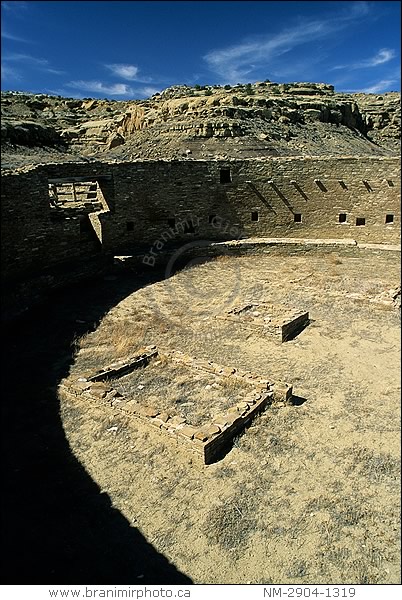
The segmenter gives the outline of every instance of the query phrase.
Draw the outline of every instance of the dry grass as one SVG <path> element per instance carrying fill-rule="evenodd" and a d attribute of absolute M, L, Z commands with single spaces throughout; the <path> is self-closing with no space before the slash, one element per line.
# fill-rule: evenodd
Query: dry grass
<path fill-rule="evenodd" d="M 398 486 L 400 483 L 399 477 L 400 471 L 400 457 L 396 458 L 390 454 L 385 452 L 375 452 L 367 448 L 356 446 L 352 446 L 345 458 L 348 459 L 349 470 L 352 475 L 356 475 L 356 473 L 363 475 L 373 482 L 382 482 L 388 485 Z"/>
<path fill-rule="evenodd" d="M 107 490 L 115 507 L 129 519 L 135 514 L 139 528 L 150 541 L 196 583 L 251 583 L 327 584 L 400 583 L 399 497 L 400 319 L 397 310 L 383 310 L 367 301 L 374 295 L 397 286 L 400 278 L 399 255 L 365 253 L 353 248 L 334 254 L 319 251 L 286 255 L 273 251 L 232 259 L 222 257 L 137 292 L 115 307 L 96 332 L 84 338 L 73 369 L 81 373 L 89 363 L 101 368 L 108 339 L 114 339 L 121 352 L 130 351 L 144 334 L 146 342 L 260 374 L 270 380 L 281 379 L 293 383 L 295 394 L 307 400 L 298 406 L 273 407 L 257 418 L 222 460 L 201 470 L 184 451 L 135 421 L 119 423 L 116 435 L 107 432 L 116 417 L 111 408 L 106 428 L 104 409 L 81 405 L 74 410 L 69 399 L 62 400 L 63 421 L 71 447 L 102 489 Z M 226 306 L 228 297 L 233 307 L 250 298 L 310 311 L 312 323 L 293 340 L 278 346 L 257 331 L 249 332 L 233 323 L 214 319 L 215 312 Z M 212 380 L 170 367 L 162 358 L 161 369 L 146 380 L 149 394 L 163 401 L 168 395 L 178 411 L 205 415 L 216 400 L 236 393 L 231 380 L 220 379 L 220 388 L 204 389 Z M 363 294 L 363 300 L 355 301 L 350 294 Z M 145 307 L 143 317 L 133 311 Z M 131 313 L 139 317 L 133 323 Z M 111 322 L 121 321 L 119 328 Z"/>
<path fill-rule="evenodd" d="M 195 370 L 171 361 L 161 352 L 156 360 L 152 361 L 148 366 L 138 369 L 127 375 L 113 381 L 113 385 L 122 395 L 137 402 L 154 407 L 185 418 L 188 423 L 194 425 L 202 425 L 209 422 L 212 417 L 220 414 L 243 399 L 246 393 L 253 388 L 247 383 L 239 379 L 217 376 L 210 373 Z"/>
<path fill-rule="evenodd" d="M 343 263 L 342 259 L 337 255 L 332 253 L 328 255 L 328 260 L 330 263 L 334 265 L 338 265 L 343 264 Z"/>
<path fill-rule="evenodd" d="M 100 324 L 100 327 L 93 333 L 86 334 L 75 341 L 76 356 L 83 350 L 93 349 L 96 353 L 96 362 L 109 363 L 116 359 L 133 354 L 144 345 L 145 334 L 147 330 L 146 324 L 139 321 L 106 319 Z M 91 359 L 90 355 L 86 354 L 89 360 Z"/>
<path fill-rule="evenodd" d="M 245 394 L 249 390 L 251 385 L 239 378 L 227 377 L 221 377 L 219 380 L 219 384 L 222 388 L 225 393 L 230 394 L 238 392 L 242 390 Z"/>
<path fill-rule="evenodd" d="M 171 323 L 160 313 L 152 314 L 150 310 L 142 307 L 135 307 L 130 313 L 130 317 L 117 318 L 112 314 L 107 315 L 101 322 L 95 332 L 85 334 L 74 341 L 74 348 L 76 359 L 79 354 L 85 371 L 95 368 L 99 368 L 100 363 L 104 366 L 118 359 L 133 355 L 145 345 L 151 344 L 156 332 L 159 336 L 168 333 Z"/>
<path fill-rule="evenodd" d="M 234 260 L 233 259 L 230 255 L 226 254 L 222 254 L 213 258 L 213 263 L 220 265 L 228 264 L 232 262 Z"/>
<path fill-rule="evenodd" d="M 255 514 L 254 498 L 240 490 L 238 494 L 231 497 L 225 498 L 224 502 L 216 506 L 213 506 L 205 518 L 204 523 L 205 534 L 210 543 L 217 544 L 226 551 L 230 552 L 233 558 L 241 552 L 243 545 L 247 544 L 249 538 L 258 527 Z"/>

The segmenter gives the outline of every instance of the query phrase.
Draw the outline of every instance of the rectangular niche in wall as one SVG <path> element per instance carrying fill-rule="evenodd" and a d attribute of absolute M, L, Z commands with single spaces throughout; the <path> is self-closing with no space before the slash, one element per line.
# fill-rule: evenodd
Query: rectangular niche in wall
<path fill-rule="evenodd" d="M 256 222 L 259 220 L 259 215 L 258 211 L 252 211 L 251 216 L 251 221 Z"/>
<path fill-rule="evenodd" d="M 220 183 L 223 184 L 231 183 L 232 179 L 231 180 L 231 175 L 230 168 L 223 168 L 221 169 L 220 170 Z"/>
<path fill-rule="evenodd" d="M 314 181 L 321 191 L 326 192 L 327 192 L 327 189 L 323 182 L 319 179 L 314 179 Z"/>
<path fill-rule="evenodd" d="M 87 234 L 92 232 L 93 230 L 91 224 L 89 220 L 88 215 L 81 215 L 77 218 L 79 218 L 80 228 L 80 234 Z"/>
<path fill-rule="evenodd" d="M 110 210 L 111 197 L 113 181 L 111 175 L 105 175 L 94 178 L 68 177 L 69 178 L 48 179 L 49 199 L 50 207 L 60 214 L 64 212 L 66 217 L 70 213 L 86 213 Z"/>
<path fill-rule="evenodd" d="M 49 194 L 51 206 L 59 206 L 67 208 L 74 207 L 74 208 L 80 205 L 97 202 L 97 181 L 75 182 L 76 181 L 68 182 L 63 181 L 58 183 L 49 183 Z"/>
<path fill-rule="evenodd" d="M 345 213 L 339 213 L 338 219 L 339 221 L 339 223 L 346 223 L 347 221 L 347 214 Z"/>
<path fill-rule="evenodd" d="M 394 222 L 394 215 L 392 214 L 386 214 L 385 221 L 386 224 L 390 224 Z"/>
<path fill-rule="evenodd" d="M 186 233 L 195 233 L 195 229 L 193 223 L 190 221 L 184 221 L 184 227 L 183 232 Z"/>
<path fill-rule="evenodd" d="M 301 223 L 302 221 L 302 214 L 298 213 L 294 213 L 294 222 L 297 223 Z"/>
<path fill-rule="evenodd" d="M 356 220 L 356 226 L 364 226 L 365 224 L 365 218 L 361 217 L 357 217 Z"/>

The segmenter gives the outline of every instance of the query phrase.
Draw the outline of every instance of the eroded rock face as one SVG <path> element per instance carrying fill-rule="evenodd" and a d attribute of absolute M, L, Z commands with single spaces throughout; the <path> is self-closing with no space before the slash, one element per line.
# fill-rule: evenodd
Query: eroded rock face
<path fill-rule="evenodd" d="M 385 147 L 396 148 L 400 140 L 401 126 L 400 93 L 388 93 L 383 95 L 359 94 L 355 95 L 363 118 L 367 128 L 367 136 L 374 142 Z"/>
<path fill-rule="evenodd" d="M 59 132 L 53 127 L 49 125 L 45 125 L 34 121 L 10 121 L 8 122 L 2 122 L 1 129 L 1 139 L 12 144 L 31 147 L 40 146 L 54 146 L 62 144 L 63 142 Z"/>
<path fill-rule="evenodd" d="M 140 158 L 180 158 L 191 154 L 185 151 L 190 148 L 192 158 L 265 156 L 270 155 L 372 154 L 383 155 L 396 154 L 399 150 L 400 126 L 400 94 L 392 92 L 383 95 L 363 94 L 337 94 L 331 85 L 316 83 L 277 84 L 269 82 L 258 82 L 252 85 L 191 87 L 187 86 L 173 86 L 145 101 L 114 101 L 90 99 L 76 99 L 8 92 L 2 94 L 2 144 L 7 163 L 15 163 L 29 157 L 44 161 L 56 148 L 59 154 L 56 160 L 62 160 L 62 156 L 79 156 L 125 159 Z M 46 148 L 47 156 L 41 156 L 41 152 L 29 153 L 28 148 Z"/>

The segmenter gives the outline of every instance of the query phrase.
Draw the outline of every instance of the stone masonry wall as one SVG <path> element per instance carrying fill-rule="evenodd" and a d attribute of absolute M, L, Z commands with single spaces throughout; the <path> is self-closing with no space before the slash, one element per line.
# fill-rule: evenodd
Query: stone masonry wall
<path fill-rule="evenodd" d="M 190 241 L 194 239 L 219 240 L 246 237 L 352 238 L 361 241 L 396 243 L 400 237 L 400 173 L 398 159 L 345 158 L 323 159 L 282 159 L 235 161 L 191 161 L 134 163 L 130 165 L 117 165 L 113 168 L 116 204 L 116 212 L 99 215 L 103 226 L 103 241 L 105 249 L 130 248 L 138 244 L 158 244 L 174 241 Z M 179 223 L 193 221 L 195 233 L 185 233 Z M 229 170 L 230 183 L 220 183 L 220 172 L 225 169 Z M 365 225 L 356 226 L 356 218 L 365 218 Z M 385 224 L 386 214 L 392 215 L 393 223 Z M 339 222 L 339 214 L 346 215 L 346 222 Z"/>
<path fill-rule="evenodd" d="M 46 169 L 41 168 L 30 171 L 2 175 L 1 227 L 2 249 L 2 276 L 8 279 L 18 278 L 41 272 L 46 268 L 61 263 L 83 261 L 100 253 L 100 245 L 95 235 L 88 235 L 87 231 L 81 231 L 80 218 L 76 215 L 61 217 L 51 210 L 49 201 L 48 176 Z"/>
<path fill-rule="evenodd" d="M 352 238 L 362 242 L 397 243 L 400 238 L 400 164 L 398 159 L 385 157 L 340 157 L 280 158 L 219 161 L 151 161 L 126 163 L 48 164 L 4 174 L 2 188 L 2 210 L 3 274 L 8 278 L 42 270 L 46 267 L 69 261 L 80 261 L 102 252 L 107 254 L 130 253 L 141 247 L 151 247 L 156 251 L 169 244 L 189 242 L 193 240 L 224 240 L 243 237 Z M 54 219 L 49 203 L 48 180 L 60 178 L 105 178 L 102 190 L 108 208 L 92 214 L 90 218 L 94 236 L 82 232 L 79 217 Z M 365 224 L 356 225 L 356 219 Z"/>

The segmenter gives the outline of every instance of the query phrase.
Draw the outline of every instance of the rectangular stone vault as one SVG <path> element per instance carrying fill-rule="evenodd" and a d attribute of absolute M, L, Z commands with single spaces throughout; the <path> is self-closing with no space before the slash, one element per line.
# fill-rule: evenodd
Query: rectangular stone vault
<path fill-rule="evenodd" d="M 234 308 L 221 315 L 217 315 L 216 318 L 234 322 L 246 327 L 257 328 L 276 342 L 282 343 L 292 339 L 302 331 L 310 322 L 308 312 L 270 304 L 265 302 L 251 301 Z"/>
<path fill-rule="evenodd" d="M 65 379 L 60 386 L 64 393 L 103 405 L 108 405 L 119 411 L 152 427 L 167 435 L 169 439 L 199 458 L 203 464 L 210 464 L 221 458 L 230 447 L 234 437 L 250 425 L 253 419 L 273 403 L 278 402 L 288 403 L 292 396 L 292 385 L 279 381 L 273 382 L 254 373 L 244 371 L 235 368 L 225 367 L 213 362 L 194 358 L 177 351 L 160 351 L 154 346 L 148 346 L 136 355 L 124 360 L 118 361 L 85 378 Z M 129 394 L 123 395 L 116 388 L 123 377 L 138 369 L 146 369 L 152 362 L 157 366 L 161 362 L 161 358 L 173 365 L 184 367 L 190 378 L 200 373 L 207 373 L 215 378 L 220 378 L 232 387 L 238 387 L 243 396 L 241 401 L 213 415 L 209 421 L 197 426 L 191 424 L 178 414 L 174 407 L 170 410 L 156 406 L 155 396 L 152 407 L 144 393 L 144 402 L 135 400 Z M 161 388 L 160 393 L 165 393 Z"/>

